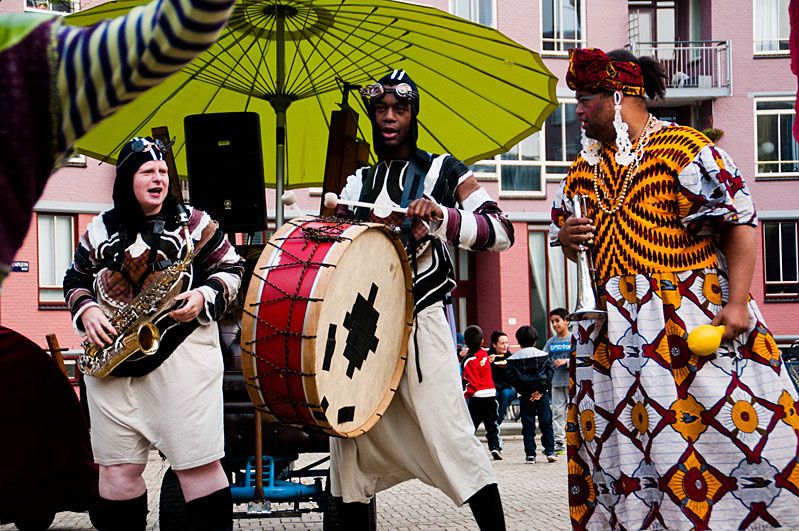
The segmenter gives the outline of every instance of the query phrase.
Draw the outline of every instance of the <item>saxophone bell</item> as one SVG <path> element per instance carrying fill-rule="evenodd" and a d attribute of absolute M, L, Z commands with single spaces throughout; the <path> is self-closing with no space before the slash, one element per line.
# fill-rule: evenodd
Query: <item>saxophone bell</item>
<path fill-rule="evenodd" d="M 577 251 L 578 280 L 577 303 L 575 310 L 566 317 L 570 321 L 578 321 L 598 319 L 606 316 L 607 312 L 598 308 L 595 284 L 590 250 Z M 575 217 L 583 217 L 583 203 L 586 199 L 582 196 L 575 194 L 572 199 L 573 208 Z"/>
<path fill-rule="evenodd" d="M 137 340 L 141 353 L 148 356 L 155 354 L 159 348 L 161 335 L 157 327 L 151 323 L 144 323 L 139 328 L 137 334 Z"/>

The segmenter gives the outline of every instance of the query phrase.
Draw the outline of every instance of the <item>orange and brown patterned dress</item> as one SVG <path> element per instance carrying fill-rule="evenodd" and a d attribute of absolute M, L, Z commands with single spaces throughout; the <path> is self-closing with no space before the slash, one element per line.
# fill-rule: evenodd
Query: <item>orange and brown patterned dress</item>
<path fill-rule="evenodd" d="M 720 229 L 726 224 L 757 224 L 756 214 L 749 191 L 730 157 L 700 133 L 690 128 L 667 124 L 653 134 L 620 211 L 609 215 L 597 207 L 593 167 L 581 157 L 573 164 L 554 201 L 550 239 L 557 243 L 559 229 L 572 213 L 570 198 L 575 194 L 588 195 L 587 215 L 596 224 L 595 257 L 601 303 L 607 306 L 608 318 L 574 323 L 567 429 L 570 513 L 574 530 L 636 530 L 643 529 L 698 530 L 767 529 L 799 526 L 799 487 L 797 394 L 756 304 L 750 300 L 750 330 L 704 358 L 688 350 L 685 337 L 696 326 L 709 323 L 728 299 L 727 263 L 717 246 Z M 604 177 L 598 182 L 606 205 L 620 195 L 626 169 L 615 164 L 613 148 L 604 147 L 600 162 Z"/>

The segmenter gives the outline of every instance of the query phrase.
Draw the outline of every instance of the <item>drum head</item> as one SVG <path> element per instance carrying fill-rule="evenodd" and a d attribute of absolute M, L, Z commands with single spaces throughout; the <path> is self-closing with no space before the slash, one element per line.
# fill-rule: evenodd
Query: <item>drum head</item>
<path fill-rule="evenodd" d="M 320 305 L 315 339 L 306 341 L 303 348 L 313 352 L 313 356 L 303 355 L 306 369 L 316 374 L 317 403 L 328 406 L 324 411 L 328 423 L 338 434 L 358 434 L 374 424 L 385 410 L 398 384 L 398 368 L 404 367 L 410 319 L 407 314 L 408 287 L 405 281 L 404 262 L 395 249 L 395 242 L 382 230 L 372 229 L 361 232 L 351 243 L 334 270 L 324 293 L 324 303 Z M 313 322 L 309 319 L 309 326 L 313 328 Z"/>

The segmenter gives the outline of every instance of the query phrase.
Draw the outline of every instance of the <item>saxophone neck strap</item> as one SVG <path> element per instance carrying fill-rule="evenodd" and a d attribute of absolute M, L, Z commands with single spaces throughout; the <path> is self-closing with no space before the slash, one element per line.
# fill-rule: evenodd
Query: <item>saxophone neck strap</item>
<path fill-rule="evenodd" d="M 152 232 L 149 238 L 149 243 L 150 249 L 147 261 L 147 273 L 144 274 L 140 280 L 142 283 L 147 274 L 164 269 L 157 266 L 168 261 L 171 263 L 171 260 L 165 260 L 157 261 L 162 241 L 161 237 L 164 231 L 165 225 L 165 220 L 159 216 L 154 221 Z"/>

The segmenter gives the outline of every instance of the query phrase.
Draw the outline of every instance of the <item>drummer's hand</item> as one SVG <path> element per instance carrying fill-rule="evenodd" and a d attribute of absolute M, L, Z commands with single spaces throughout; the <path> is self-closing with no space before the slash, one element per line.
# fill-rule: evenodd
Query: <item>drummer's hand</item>
<path fill-rule="evenodd" d="M 99 306 L 91 306 L 84 311 L 80 317 L 84 329 L 90 342 L 97 346 L 102 346 L 111 344 L 117 333 L 107 317 Z"/>
<path fill-rule="evenodd" d="M 711 322 L 712 326 L 725 325 L 725 330 L 721 340 L 729 341 L 737 337 L 748 330 L 750 322 L 750 315 L 748 309 L 748 304 L 743 303 L 741 304 L 727 303 L 715 317 Z"/>
<path fill-rule="evenodd" d="M 185 303 L 167 314 L 177 321 L 186 322 L 191 321 L 197 317 L 204 307 L 205 299 L 201 292 L 195 289 L 177 295 L 174 300 L 177 304 L 181 301 L 185 301 Z"/>
<path fill-rule="evenodd" d="M 559 238 L 560 242 L 564 248 L 570 251 L 577 252 L 584 250 L 583 245 L 589 243 L 593 240 L 596 229 L 591 218 L 576 218 L 572 216 L 566 219 L 564 224 L 559 231 Z"/>
<path fill-rule="evenodd" d="M 434 202 L 425 198 L 421 198 L 414 201 L 408 206 L 406 215 L 411 218 L 426 221 L 439 220 L 443 220 L 443 213 L 440 207 Z"/>

